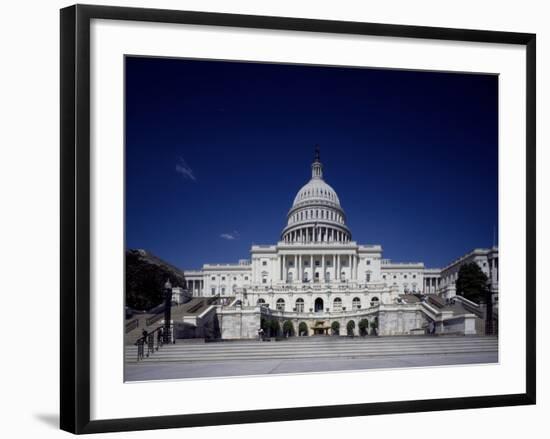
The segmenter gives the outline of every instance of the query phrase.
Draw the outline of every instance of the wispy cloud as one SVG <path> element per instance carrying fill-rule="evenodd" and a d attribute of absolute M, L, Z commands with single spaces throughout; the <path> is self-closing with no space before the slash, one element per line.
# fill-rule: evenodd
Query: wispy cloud
<path fill-rule="evenodd" d="M 176 165 L 176 172 L 177 172 L 182 175 L 184 179 L 193 180 L 191 181 L 196 181 L 196 178 L 192 169 L 191 168 L 185 161 L 182 157 L 180 157 Z"/>
<path fill-rule="evenodd" d="M 227 233 L 223 233 L 219 236 L 223 239 L 228 240 L 235 240 L 239 239 L 240 236 L 238 231 L 232 231 L 234 232 Z"/>

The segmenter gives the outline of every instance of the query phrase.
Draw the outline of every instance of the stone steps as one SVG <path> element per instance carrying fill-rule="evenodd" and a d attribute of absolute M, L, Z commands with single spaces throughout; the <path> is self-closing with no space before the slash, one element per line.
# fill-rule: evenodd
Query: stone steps
<path fill-rule="evenodd" d="M 164 346 L 148 358 L 144 359 L 145 362 L 202 362 L 239 361 L 278 359 L 339 358 L 356 358 L 382 356 L 436 354 L 473 353 L 482 352 L 498 352 L 498 339 L 494 337 L 430 337 L 422 338 L 418 337 L 398 338 L 373 337 L 369 339 L 333 340 L 324 342 L 315 340 L 295 343 L 285 341 L 268 343 L 264 342 L 230 342 L 195 344 L 188 344 L 182 343 Z M 135 362 L 137 355 L 137 347 L 127 345 L 125 354 L 127 362 Z"/>

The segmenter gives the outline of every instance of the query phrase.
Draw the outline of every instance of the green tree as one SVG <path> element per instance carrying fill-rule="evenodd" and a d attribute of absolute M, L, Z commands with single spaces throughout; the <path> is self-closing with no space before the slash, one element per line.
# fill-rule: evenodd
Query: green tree
<path fill-rule="evenodd" d="M 456 293 L 474 302 L 485 304 L 486 313 L 485 316 L 485 330 L 486 334 L 493 334 L 493 310 L 492 295 L 487 276 L 483 272 L 477 263 L 474 262 L 465 264 L 460 267 L 456 283 Z"/>
<path fill-rule="evenodd" d="M 488 279 L 477 263 L 473 262 L 464 264 L 460 267 L 456 283 L 456 293 L 464 297 L 469 300 L 476 302 L 484 301 L 488 290 Z"/>
<path fill-rule="evenodd" d="M 271 335 L 272 337 L 276 337 L 279 335 L 280 331 L 280 325 L 278 320 L 277 319 L 273 319 L 272 321 L 271 319 L 271 331 L 272 331 Z"/>
<path fill-rule="evenodd" d="M 377 335 L 378 331 L 378 317 L 376 317 L 371 321 L 370 325 L 371 329 L 371 335 Z"/>
<path fill-rule="evenodd" d="M 286 336 L 294 336 L 294 328 L 293 323 L 289 320 L 288 320 L 283 323 L 283 334 Z"/>
<path fill-rule="evenodd" d="M 347 335 L 349 336 L 353 336 L 354 334 L 355 326 L 355 322 L 352 320 L 350 320 L 347 324 L 346 328 L 347 330 Z"/>
<path fill-rule="evenodd" d="M 367 319 L 361 319 L 358 324 L 359 331 L 360 335 L 364 336 L 368 334 L 368 330 L 369 324 Z"/>
<path fill-rule="evenodd" d="M 339 335 L 340 329 L 340 325 L 338 321 L 333 321 L 331 325 L 332 333 L 334 335 Z"/>
<path fill-rule="evenodd" d="M 269 331 L 270 327 L 269 321 L 262 317 L 260 322 L 260 326 L 266 336 L 267 336 Z"/>
<path fill-rule="evenodd" d="M 308 334 L 308 327 L 306 323 L 305 322 L 301 322 L 299 325 L 298 329 L 300 337 L 301 336 L 303 335 L 307 336 Z"/>

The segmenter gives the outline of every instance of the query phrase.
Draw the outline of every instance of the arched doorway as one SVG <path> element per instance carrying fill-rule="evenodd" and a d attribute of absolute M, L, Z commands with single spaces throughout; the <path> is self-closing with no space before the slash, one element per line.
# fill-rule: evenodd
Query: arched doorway
<path fill-rule="evenodd" d="M 314 308 L 315 312 L 322 312 L 324 307 L 324 303 L 322 298 L 317 298 L 314 303 Z"/>

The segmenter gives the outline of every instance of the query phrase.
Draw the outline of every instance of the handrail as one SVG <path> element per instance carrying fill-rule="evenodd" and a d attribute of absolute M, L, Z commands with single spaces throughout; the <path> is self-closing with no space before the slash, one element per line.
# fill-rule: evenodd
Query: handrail
<path fill-rule="evenodd" d="M 139 321 L 138 319 L 134 319 L 126 324 L 125 329 L 125 333 L 128 333 L 134 329 L 137 329 L 135 328 L 139 327 Z"/>
<path fill-rule="evenodd" d="M 155 315 L 151 317 L 146 319 L 146 326 L 149 326 L 155 323 L 164 317 L 164 312 L 160 312 L 162 313 L 155 314 Z"/>
<path fill-rule="evenodd" d="M 145 356 L 148 357 L 161 348 L 165 344 L 175 344 L 174 327 L 173 325 L 169 325 L 169 333 L 165 333 L 166 326 L 163 325 L 148 333 L 139 338 L 135 343 L 137 347 L 137 361 L 143 360 Z M 147 346 L 147 352 L 145 352 L 145 346 Z"/>

